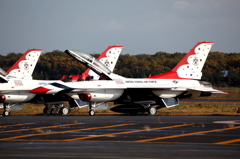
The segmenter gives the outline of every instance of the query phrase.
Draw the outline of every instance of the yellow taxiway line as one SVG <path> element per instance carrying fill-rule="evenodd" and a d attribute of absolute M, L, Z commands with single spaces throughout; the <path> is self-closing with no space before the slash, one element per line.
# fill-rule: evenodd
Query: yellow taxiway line
<path fill-rule="evenodd" d="M 64 140 L 62 141 L 72 141 L 81 140 L 93 138 L 100 137 L 115 135 L 126 134 L 140 132 L 147 131 L 146 129 L 143 129 L 139 130 L 127 131 L 114 133 L 106 134 L 91 136 L 89 136 L 77 138 L 70 139 Z M 168 126 L 164 127 L 160 127 L 156 128 L 148 129 L 148 131 L 151 130 L 155 130 L 164 129 L 173 128 L 192 125 L 194 124 L 182 124 L 180 125 Z"/>
<path fill-rule="evenodd" d="M 183 134 L 168 136 L 154 138 L 142 140 L 138 140 L 134 142 L 147 142 L 151 141 L 160 140 L 174 138 L 186 136 L 188 136 L 200 134 L 209 133 L 214 132 L 227 130 L 236 129 L 240 128 L 240 126 L 236 127 L 234 127 L 219 129 L 210 130 L 206 131 L 195 132 L 191 133 Z"/>
<path fill-rule="evenodd" d="M 38 127 L 34 128 L 20 129 L 13 130 L 3 131 L 0 132 L 1 133 L 15 132 L 22 131 L 27 131 L 31 130 L 42 129 L 53 128 L 67 126 L 76 125 L 81 124 L 85 124 L 83 123 L 75 123 L 71 124 L 67 124 L 59 125 L 50 126 Z"/>
<path fill-rule="evenodd" d="M 229 144 L 233 143 L 240 142 L 240 139 L 235 139 L 231 140 L 225 141 L 214 143 L 215 144 Z"/>
<path fill-rule="evenodd" d="M 17 136 L 4 138 L 0 139 L 1 140 L 13 140 L 21 138 L 36 136 L 45 135 L 55 134 L 64 133 L 72 132 L 81 131 L 90 130 L 97 129 L 106 128 L 117 127 L 129 125 L 133 125 L 133 123 L 128 123 L 130 124 L 123 124 L 113 125 L 107 126 L 97 127 L 85 128 L 72 130 L 62 131 L 55 132 L 51 132 L 36 134 L 32 134 Z"/>

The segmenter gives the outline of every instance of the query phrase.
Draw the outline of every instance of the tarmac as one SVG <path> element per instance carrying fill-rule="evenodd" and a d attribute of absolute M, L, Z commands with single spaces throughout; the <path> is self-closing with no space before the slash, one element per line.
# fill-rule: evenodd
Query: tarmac
<path fill-rule="evenodd" d="M 114 115 L 110 116 L 14 116 L 0 117 L 0 158 L 112 158 L 116 159 L 129 158 L 139 158 L 143 159 L 160 158 L 214 158 L 219 159 L 224 158 L 240 158 L 239 154 L 240 146 L 240 120 L 239 116 L 158 116 L 138 115 L 134 116 L 124 115 Z"/>

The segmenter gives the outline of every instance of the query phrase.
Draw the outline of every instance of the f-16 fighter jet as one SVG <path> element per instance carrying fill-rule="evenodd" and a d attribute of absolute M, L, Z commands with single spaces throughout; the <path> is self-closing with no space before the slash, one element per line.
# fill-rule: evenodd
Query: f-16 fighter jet
<path fill-rule="evenodd" d="M 92 81 L 81 81 L 73 83 L 64 83 L 64 84 L 56 82 L 31 90 L 30 93 L 43 94 L 51 94 L 62 93 L 67 94 L 73 98 L 88 102 L 90 108 L 89 115 L 94 115 L 98 106 L 104 105 L 108 102 L 112 101 L 121 105 L 111 110 L 115 111 L 122 112 L 127 112 L 134 114 L 140 111 L 147 111 L 150 115 L 154 115 L 157 113 L 157 109 L 163 107 L 171 107 L 179 105 L 179 98 L 184 98 L 209 96 L 213 93 L 226 94 L 226 93 L 212 88 L 212 85 L 208 82 L 200 81 L 202 74 L 202 69 L 212 46 L 214 42 L 198 42 L 170 72 L 160 74 L 144 78 L 127 78 L 111 73 L 106 67 L 99 65 L 99 61 L 97 61 L 90 56 L 84 55 L 79 51 L 75 50 L 66 50 L 65 52 L 89 67 L 106 80 Z"/>

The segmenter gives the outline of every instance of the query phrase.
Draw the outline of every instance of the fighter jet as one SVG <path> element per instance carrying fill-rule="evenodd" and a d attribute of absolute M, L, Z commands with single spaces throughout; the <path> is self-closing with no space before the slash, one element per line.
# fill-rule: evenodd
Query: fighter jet
<path fill-rule="evenodd" d="M 214 42 L 200 42 L 195 45 L 175 67 L 169 72 L 145 78 L 126 78 L 115 74 L 111 74 L 106 67 L 98 65 L 98 61 L 93 60 L 90 56 L 82 56 L 80 51 L 72 50 L 66 50 L 65 52 L 89 67 L 98 74 L 104 77 L 105 80 L 93 81 L 81 81 L 73 83 L 65 83 L 63 84 L 56 82 L 31 90 L 30 93 L 43 94 L 49 94 L 64 93 L 69 95 L 74 94 L 73 98 L 89 102 L 90 112 L 89 110 L 89 115 L 94 115 L 97 107 L 106 104 L 108 102 L 113 101 L 114 103 L 121 104 L 118 108 L 112 109 L 113 111 L 124 112 L 128 112 L 132 114 L 138 113 L 140 111 L 146 111 L 151 115 L 155 115 L 160 107 L 167 107 L 167 108 L 179 105 L 179 98 L 192 98 L 196 97 L 209 96 L 213 93 L 226 94 L 226 93 L 212 88 L 212 85 L 208 82 L 200 81 L 202 74 L 202 69 L 212 46 Z"/>
<path fill-rule="evenodd" d="M 89 105 L 89 102 L 85 102 L 74 96 L 77 96 L 77 94 L 73 94 L 69 95 L 64 93 L 58 93 L 54 94 L 49 94 L 41 95 L 41 96 L 44 100 L 45 107 L 43 111 L 44 114 L 47 115 L 55 114 L 59 112 L 63 115 L 67 115 L 69 112 L 69 108 L 65 106 L 63 106 L 64 101 L 68 101 L 70 108 L 76 107 L 81 108 L 85 107 Z M 91 60 L 95 62 L 98 61 L 98 67 L 106 67 L 107 70 L 108 68 L 109 73 L 112 74 L 120 54 L 123 48 L 123 46 L 109 46 L 103 51 L 97 59 L 96 59 L 92 56 L 82 51 L 78 51 L 80 55 L 86 58 L 91 58 Z M 94 80 L 94 81 L 98 80 L 102 80 L 104 79 L 103 75 L 99 75 L 90 69 L 91 67 L 84 70 L 86 71 L 78 75 L 74 75 L 66 78 L 67 77 L 62 77 L 61 81 L 66 82 L 86 81 L 90 81 Z M 70 56 L 75 56 L 70 54 Z"/>

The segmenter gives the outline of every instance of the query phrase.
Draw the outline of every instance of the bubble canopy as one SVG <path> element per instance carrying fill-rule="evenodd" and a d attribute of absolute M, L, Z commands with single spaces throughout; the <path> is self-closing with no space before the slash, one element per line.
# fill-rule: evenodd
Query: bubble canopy
<path fill-rule="evenodd" d="M 111 74 L 111 71 L 102 63 L 94 57 L 87 53 L 79 50 L 69 50 L 69 49 L 64 52 L 66 53 L 80 62 L 85 65 L 85 66 L 90 68 L 97 73 L 99 73 L 100 74 L 106 72 L 104 73 Z"/>

